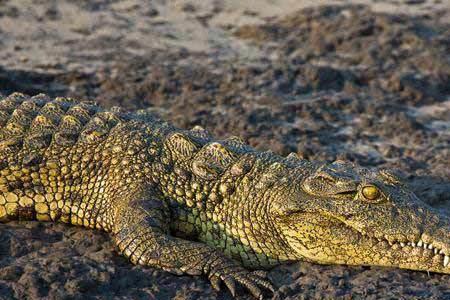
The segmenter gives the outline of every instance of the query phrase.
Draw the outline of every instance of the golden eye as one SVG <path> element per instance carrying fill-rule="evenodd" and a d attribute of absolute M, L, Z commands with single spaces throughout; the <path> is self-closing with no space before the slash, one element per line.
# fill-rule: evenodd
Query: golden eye
<path fill-rule="evenodd" d="M 366 186 L 362 188 L 362 193 L 365 198 L 369 200 L 375 200 L 380 197 L 380 193 L 381 194 L 378 188 L 374 186 Z"/>

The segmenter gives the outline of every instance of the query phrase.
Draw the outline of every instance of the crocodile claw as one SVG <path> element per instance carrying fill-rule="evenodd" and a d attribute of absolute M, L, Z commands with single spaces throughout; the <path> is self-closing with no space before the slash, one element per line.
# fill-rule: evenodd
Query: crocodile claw
<path fill-rule="evenodd" d="M 236 291 L 236 287 L 235 280 L 230 276 L 228 276 L 223 279 L 223 280 L 226 285 L 231 293 L 233 297 L 235 297 Z"/>
<path fill-rule="evenodd" d="M 236 270 L 228 270 L 224 272 L 218 272 L 208 277 L 214 289 L 220 291 L 220 282 L 223 281 L 234 298 L 236 294 L 236 282 L 247 289 L 256 299 L 264 299 L 264 290 L 268 290 L 272 293 L 275 293 L 275 288 L 271 282 L 267 278 L 267 272 L 261 271 L 250 272 L 242 268 L 236 268 Z"/>
<path fill-rule="evenodd" d="M 221 280 L 219 276 L 213 275 L 214 276 L 210 276 L 209 279 L 212 286 L 216 291 L 220 291 L 220 284 Z"/>

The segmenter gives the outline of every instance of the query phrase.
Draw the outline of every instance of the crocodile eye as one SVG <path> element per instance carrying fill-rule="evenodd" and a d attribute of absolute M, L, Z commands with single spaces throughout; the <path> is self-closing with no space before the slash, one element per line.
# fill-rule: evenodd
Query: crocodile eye
<path fill-rule="evenodd" d="M 372 186 L 366 186 L 362 188 L 362 194 L 366 199 L 371 200 L 375 200 L 380 197 L 381 194 L 378 188 L 374 186 L 370 185 Z"/>

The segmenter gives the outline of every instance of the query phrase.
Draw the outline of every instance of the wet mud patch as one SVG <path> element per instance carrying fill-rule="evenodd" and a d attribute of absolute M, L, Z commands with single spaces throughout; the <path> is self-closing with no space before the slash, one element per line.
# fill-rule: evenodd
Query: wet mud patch
<path fill-rule="evenodd" d="M 263 25 L 247 25 L 236 30 L 235 35 L 260 45 L 281 63 L 296 69 L 310 68 L 310 64 L 327 67 L 329 75 L 338 78 L 337 74 L 349 73 L 353 79 L 346 82 L 348 91 L 366 89 L 373 94 L 385 92 L 395 93 L 404 104 L 417 105 L 447 100 L 450 90 L 450 66 L 448 58 L 450 33 L 448 24 L 438 22 L 440 13 L 414 17 L 404 15 L 374 14 L 368 6 L 331 6 L 307 9 L 293 14 L 289 17 L 274 19 Z M 343 85 L 337 85 L 328 87 L 334 89 Z M 313 74 L 310 81 L 315 82 Z"/>
<path fill-rule="evenodd" d="M 2 227 L 2 246 L 0 250 L 0 290 L 4 292 L 0 295 L 6 299 L 18 298 L 81 299 L 93 299 L 97 297 L 109 298 L 114 297 L 124 297 L 154 299 L 176 298 L 178 294 L 185 293 L 194 296 L 206 291 L 211 291 L 207 283 L 200 281 L 192 283 L 189 276 L 180 277 L 158 270 L 133 266 L 125 259 L 117 254 L 114 247 L 107 234 L 60 224 L 40 224 L 36 222 L 12 222 Z M 186 287 L 181 289 L 175 288 L 177 285 Z"/>
<path fill-rule="evenodd" d="M 387 268 L 353 266 L 349 267 L 341 266 L 319 266 L 308 263 L 299 263 L 289 266 L 281 266 L 270 273 L 277 282 L 284 282 L 279 291 L 279 299 L 322 299 L 326 298 L 341 299 L 388 299 L 401 297 L 410 298 L 416 297 L 422 299 L 439 295 L 446 297 L 450 295 L 448 287 L 438 284 L 442 280 L 449 277 L 447 276 L 436 275 L 417 272 L 412 272 Z M 405 281 L 411 281 L 412 285 L 405 285 Z M 285 276 L 289 274 L 292 276 Z"/>

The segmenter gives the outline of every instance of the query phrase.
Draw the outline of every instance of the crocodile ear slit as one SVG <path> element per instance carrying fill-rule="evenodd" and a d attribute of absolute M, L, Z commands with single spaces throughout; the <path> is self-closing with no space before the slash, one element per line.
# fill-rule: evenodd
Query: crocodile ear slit
<path fill-rule="evenodd" d="M 319 171 L 315 176 L 315 178 L 323 180 L 331 184 L 335 184 L 336 183 L 336 179 L 331 176 L 331 175 L 326 172 L 322 171 Z"/>

